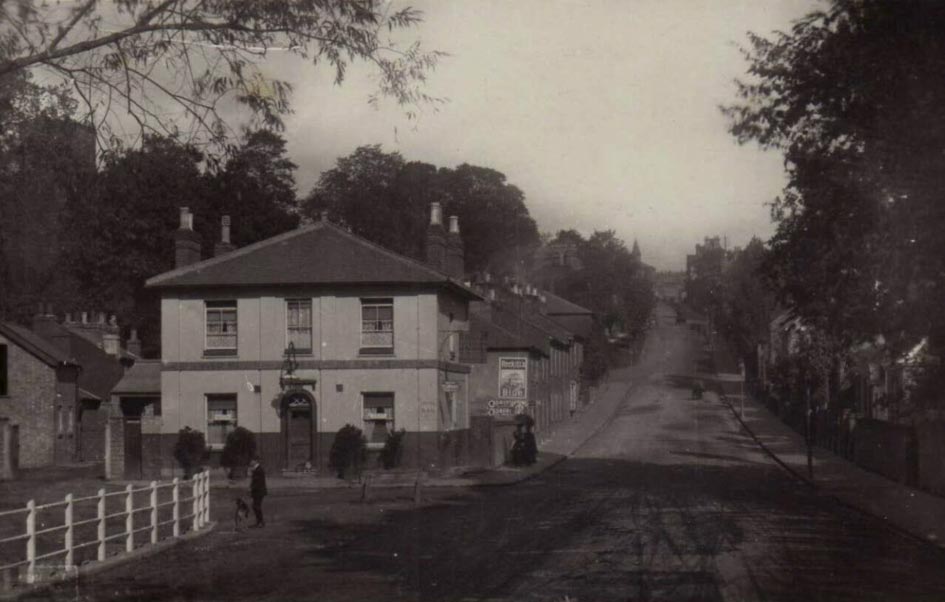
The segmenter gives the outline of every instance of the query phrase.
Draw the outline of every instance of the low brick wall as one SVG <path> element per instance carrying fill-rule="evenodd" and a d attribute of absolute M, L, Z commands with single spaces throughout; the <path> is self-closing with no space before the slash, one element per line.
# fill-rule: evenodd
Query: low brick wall
<path fill-rule="evenodd" d="M 469 439 L 469 464 L 475 466 L 490 467 L 495 465 L 494 443 L 495 435 L 495 422 L 491 417 L 485 416 L 475 416 L 471 418 L 471 425 Z"/>
<path fill-rule="evenodd" d="M 857 422 L 854 432 L 854 460 L 859 466 L 883 475 L 893 480 L 910 485 L 917 484 L 918 463 L 916 449 L 916 432 L 912 427 L 893 424 L 873 419 L 863 419 Z"/>

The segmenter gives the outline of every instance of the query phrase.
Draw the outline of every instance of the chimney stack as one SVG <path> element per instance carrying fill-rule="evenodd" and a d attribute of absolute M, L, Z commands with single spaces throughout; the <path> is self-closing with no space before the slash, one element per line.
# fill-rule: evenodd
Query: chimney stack
<path fill-rule="evenodd" d="M 38 308 L 38 312 L 33 316 L 32 323 L 32 329 L 34 333 L 47 338 L 55 337 L 58 333 L 57 327 L 58 323 L 51 304 L 39 303 Z"/>
<path fill-rule="evenodd" d="M 447 241 L 447 258 L 446 273 L 452 277 L 461 280 L 465 275 L 464 252 L 464 245 L 460 234 L 458 216 L 449 216 L 449 227 Z"/>
<path fill-rule="evenodd" d="M 180 225 L 178 230 L 174 233 L 175 247 L 175 268 L 179 268 L 199 262 L 201 258 L 200 251 L 201 244 L 199 235 L 193 229 L 193 214 L 190 213 L 188 207 L 180 207 Z"/>
<path fill-rule="evenodd" d="M 133 328 L 131 330 L 129 338 L 126 342 L 126 350 L 130 353 L 140 358 L 141 356 L 141 342 L 138 338 L 137 330 Z"/>
<path fill-rule="evenodd" d="M 448 268 L 447 263 L 447 240 L 442 221 L 442 209 L 440 203 L 434 201 L 430 206 L 430 221 L 427 232 L 426 247 L 426 257 L 428 265 L 434 269 L 442 272 L 446 272 Z"/>
<path fill-rule="evenodd" d="M 236 247 L 231 242 L 231 233 L 230 229 L 231 223 L 229 215 L 223 215 L 221 218 L 221 234 L 220 241 L 214 245 L 214 257 L 233 251 Z"/>

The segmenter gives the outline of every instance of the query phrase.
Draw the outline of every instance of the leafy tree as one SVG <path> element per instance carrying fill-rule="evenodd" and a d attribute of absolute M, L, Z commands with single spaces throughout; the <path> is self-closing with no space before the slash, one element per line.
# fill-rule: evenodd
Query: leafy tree
<path fill-rule="evenodd" d="M 74 104 L 61 88 L 42 86 L 35 83 L 28 72 L 0 77 L 0 279 L 4 284 L 0 289 L 0 314 L 9 319 L 24 319 L 35 310 L 38 301 L 52 302 L 59 306 L 62 300 L 68 298 L 68 285 L 57 265 L 59 255 L 60 219 L 64 206 L 84 193 L 95 173 L 94 133 L 72 119 Z"/>
<path fill-rule="evenodd" d="M 436 167 L 414 163 L 408 171 L 407 164 L 399 153 L 385 153 L 379 145 L 358 147 L 350 156 L 339 158 L 335 167 L 324 172 L 304 203 L 304 212 L 315 219 L 322 211 L 327 211 L 331 218 L 359 235 L 390 249 L 415 258 L 422 258 L 426 212 L 422 204 L 423 197 L 408 194 L 428 187 L 435 176 Z"/>
<path fill-rule="evenodd" d="M 281 127 L 281 118 L 289 109 L 290 84 L 266 76 L 259 65 L 270 52 L 284 52 L 334 69 L 336 83 L 341 83 L 351 62 L 362 61 L 374 66 L 378 74 L 378 91 L 370 100 L 388 96 L 406 107 L 437 100 L 421 91 L 427 72 L 435 66 L 441 53 L 423 51 L 418 42 L 400 48 L 389 36 L 420 23 L 421 13 L 411 8 L 393 11 L 381 0 L 276 0 L 264 2 L 217 0 L 124 0 L 114 3 L 85 0 L 67 5 L 31 0 L 0 3 L 0 77 L 38 67 L 71 86 L 105 143 L 115 132 L 111 118 L 120 113 L 134 119 L 142 135 L 178 135 L 178 122 L 189 121 L 189 129 L 221 143 L 227 132 L 220 108 L 225 101 L 247 107 L 259 121 L 269 127 Z M 179 115 L 168 115 L 168 106 L 177 106 Z"/>
<path fill-rule="evenodd" d="M 445 215 L 455 214 L 459 217 L 461 231 L 465 245 L 465 257 L 467 269 L 472 271 L 490 269 L 497 273 L 514 273 L 522 268 L 524 260 L 539 243 L 538 229 L 526 206 L 524 193 L 517 187 L 508 183 L 505 175 L 494 169 L 463 164 L 454 169 L 440 169 L 438 173 L 439 187 L 443 194 Z"/>
<path fill-rule="evenodd" d="M 105 154 L 102 168 L 91 193 L 69 204 L 64 211 L 70 227 L 63 232 L 64 266 L 74 276 L 78 287 L 75 302 L 85 307 L 103 308 L 118 315 L 123 324 L 138 328 L 146 356 L 158 352 L 160 313 L 156 292 L 144 288 L 145 279 L 174 268 L 173 232 L 179 227 L 179 206 L 187 205 L 195 215 L 195 230 L 202 235 L 205 257 L 212 256 L 214 243 L 220 241 L 220 215 L 232 215 L 233 242 L 241 247 L 296 227 L 298 218 L 293 172 L 296 166 L 285 157 L 285 142 L 279 135 L 266 131 L 250 132 L 235 149 L 219 172 L 204 172 L 205 155 L 192 146 L 166 137 L 148 136 L 140 148 L 112 150 Z"/>
<path fill-rule="evenodd" d="M 352 155 L 339 159 L 335 167 L 325 172 L 304 202 L 304 212 L 312 218 L 327 210 L 331 217 L 360 235 L 395 251 L 416 258 L 423 258 L 429 202 L 441 201 L 445 216 L 458 215 L 464 245 L 467 272 L 488 269 L 501 273 L 516 270 L 514 257 L 524 258 L 539 239 L 537 228 L 526 207 L 522 191 L 506 182 L 505 176 L 496 170 L 464 164 L 455 169 L 441 168 L 418 162 L 406 162 L 399 153 L 385 153 L 379 145 L 359 147 Z"/>
<path fill-rule="evenodd" d="M 174 267 L 173 233 L 179 226 L 178 207 L 184 203 L 194 209 L 199 225 L 206 196 L 205 180 L 200 170 L 203 155 L 193 147 L 167 138 L 147 137 L 141 148 L 107 153 L 94 193 L 69 205 L 66 210 L 66 218 L 72 226 L 64 232 L 64 262 L 79 284 L 79 299 L 88 307 L 104 308 L 118 315 L 122 323 L 138 328 L 146 354 L 154 354 L 159 338 L 159 315 L 158 299 L 154 292 L 144 289 L 145 279 Z"/>
<path fill-rule="evenodd" d="M 652 283 L 642 263 L 633 257 L 623 241 L 617 237 L 614 231 L 596 231 L 586 240 L 573 230 L 565 230 L 560 232 L 556 240 L 560 242 L 577 242 L 578 256 L 584 269 L 570 272 L 559 283 L 559 293 L 571 300 L 593 310 L 605 327 L 624 331 L 638 339 L 642 337 L 655 301 Z"/>
<path fill-rule="evenodd" d="M 716 313 L 718 330 L 729 343 L 736 354 L 745 361 L 747 370 L 753 374 L 757 373 L 757 344 L 767 341 L 774 305 L 773 295 L 763 279 L 762 268 L 767 252 L 762 241 L 754 237 L 745 248 L 735 253 L 722 275 L 717 299 L 713 304 L 719 309 Z"/>
<path fill-rule="evenodd" d="M 255 130 L 247 133 L 229 156 L 221 170 L 208 176 L 207 195 L 203 235 L 207 256 L 212 255 L 213 243 L 219 240 L 219 217 L 229 215 L 232 221 L 232 242 L 237 246 L 244 246 L 295 228 L 299 221 L 298 201 L 296 196 L 294 173 L 297 167 L 286 155 L 286 142 L 280 135 L 267 130 Z"/>
<path fill-rule="evenodd" d="M 945 183 L 945 112 L 945 4 L 933 2 L 883 2 L 876 0 L 832 0 L 825 10 L 814 12 L 796 22 L 791 31 L 772 34 L 771 39 L 751 34 L 745 54 L 750 63 L 749 76 L 739 84 L 738 101 L 724 109 L 731 119 L 731 132 L 742 142 L 752 141 L 784 152 L 789 180 L 783 196 L 774 203 L 773 214 L 778 226 L 765 269 L 781 303 L 795 311 L 808 324 L 844 346 L 882 336 L 891 357 L 897 357 L 929 335 L 935 349 L 941 349 L 945 330 L 945 285 L 945 240 L 940 234 L 945 223 L 945 206 L 938 200 Z"/>

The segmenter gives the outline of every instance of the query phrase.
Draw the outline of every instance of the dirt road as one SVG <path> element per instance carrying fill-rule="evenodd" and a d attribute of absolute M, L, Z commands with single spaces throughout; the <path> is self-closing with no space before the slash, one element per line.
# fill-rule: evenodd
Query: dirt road
<path fill-rule="evenodd" d="M 61 587 L 50 596 L 57 600 L 511 600 L 670 600 L 674 601 L 821 600 L 945 600 L 945 554 L 886 529 L 880 522 L 841 507 L 788 476 L 739 430 L 728 409 L 717 403 L 692 399 L 666 375 L 690 370 L 698 340 L 664 311 L 649 339 L 640 365 L 617 376 L 633 384 L 612 420 L 570 459 L 536 478 L 508 488 L 427 491 L 429 504 L 415 509 L 409 491 L 387 490 L 368 504 L 355 503 L 354 491 L 276 493 L 267 502 L 272 518 L 267 529 L 235 532 L 217 502 L 221 528 L 208 538 L 180 546 L 149 561 Z"/>

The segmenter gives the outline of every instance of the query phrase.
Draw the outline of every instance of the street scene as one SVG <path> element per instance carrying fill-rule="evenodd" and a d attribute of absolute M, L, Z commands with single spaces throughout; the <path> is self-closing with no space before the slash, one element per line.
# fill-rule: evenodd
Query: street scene
<path fill-rule="evenodd" d="M 411 489 L 383 489 L 361 503 L 358 490 L 312 490 L 289 485 L 273 491 L 268 503 L 271 526 L 265 531 L 234 531 L 225 492 L 215 494 L 213 516 L 219 525 L 209 537 L 173 548 L 145 570 L 131 565 L 27 599 L 77 600 L 304 599 L 313 594 L 322 600 L 565 600 L 853 600 L 936 599 L 945 594 L 944 553 L 812 488 L 777 464 L 742 428 L 729 406 L 715 397 L 692 399 L 689 389 L 673 384 L 674 377 L 690 373 L 700 340 L 675 322 L 673 311 L 661 306 L 639 365 L 614 375 L 604 422 L 589 422 L 576 439 L 587 437 L 565 461 L 516 485 L 485 487 L 440 487 L 424 491 L 422 504 L 414 506 Z"/>
<path fill-rule="evenodd" d="M 945 3 L 914 0 L 416 0 L 0 0 L 0 601 L 481 601 L 945 601 L 945 204 Z"/>

